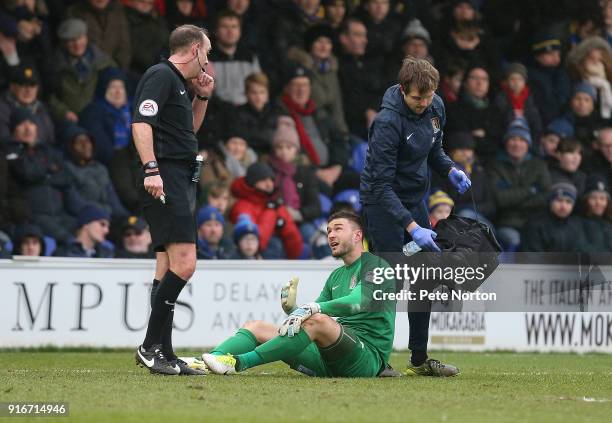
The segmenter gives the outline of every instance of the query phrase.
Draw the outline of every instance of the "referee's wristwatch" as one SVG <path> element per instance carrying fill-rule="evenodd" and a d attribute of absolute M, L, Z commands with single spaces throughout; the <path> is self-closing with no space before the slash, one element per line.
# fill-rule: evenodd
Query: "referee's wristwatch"
<path fill-rule="evenodd" d="M 143 171 L 156 169 L 158 168 L 158 164 L 157 161 L 150 161 L 146 163 L 142 166 Z"/>
<path fill-rule="evenodd" d="M 209 99 L 209 97 L 207 96 L 202 96 L 198 94 L 196 94 L 196 98 L 201 101 L 208 101 Z"/>

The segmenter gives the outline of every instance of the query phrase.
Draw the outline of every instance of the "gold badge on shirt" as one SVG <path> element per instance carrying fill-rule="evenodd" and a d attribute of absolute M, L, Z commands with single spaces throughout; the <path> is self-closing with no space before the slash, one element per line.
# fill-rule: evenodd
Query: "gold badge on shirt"
<path fill-rule="evenodd" d="M 437 134 L 440 130 L 440 121 L 438 117 L 433 117 L 431 120 L 431 122 L 434 134 Z"/>

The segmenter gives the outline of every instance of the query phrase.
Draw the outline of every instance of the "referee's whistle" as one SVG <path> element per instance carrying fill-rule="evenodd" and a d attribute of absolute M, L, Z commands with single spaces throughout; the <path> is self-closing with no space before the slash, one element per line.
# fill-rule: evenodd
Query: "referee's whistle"
<path fill-rule="evenodd" d="M 165 205 L 166 203 L 165 199 L 165 195 L 161 194 L 163 195 L 160 195 L 159 200 L 160 198 L 161 203 Z"/>

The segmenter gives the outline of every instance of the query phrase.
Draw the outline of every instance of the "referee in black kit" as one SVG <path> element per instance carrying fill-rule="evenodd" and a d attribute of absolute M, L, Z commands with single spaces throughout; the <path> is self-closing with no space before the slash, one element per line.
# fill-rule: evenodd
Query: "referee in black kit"
<path fill-rule="evenodd" d="M 146 367 L 153 373 L 192 375 L 205 372 L 189 368 L 186 363 L 176 357 L 173 351 L 171 336 L 175 302 L 181 291 L 195 271 L 196 261 L 196 187 L 203 158 L 197 155 L 197 141 L 195 134 L 200 128 L 206 111 L 208 99 L 214 89 L 214 79 L 205 72 L 211 43 L 204 29 L 191 25 L 183 25 L 172 31 L 169 41 L 170 58 L 150 67 L 141 78 L 135 93 L 132 132 L 134 142 L 143 166 L 143 183 L 140 190 L 144 216 L 149 224 L 156 255 L 156 267 L 151 296 L 152 308 L 145 339 L 135 354 L 136 362 Z M 189 96 L 191 91 L 195 95 L 192 101 Z"/>

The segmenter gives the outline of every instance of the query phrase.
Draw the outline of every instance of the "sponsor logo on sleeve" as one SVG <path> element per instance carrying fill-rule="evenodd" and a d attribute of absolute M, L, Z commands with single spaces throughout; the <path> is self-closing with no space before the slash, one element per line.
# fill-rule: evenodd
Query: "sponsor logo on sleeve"
<path fill-rule="evenodd" d="M 139 107 L 139 113 L 143 116 L 154 116 L 156 115 L 158 111 L 158 107 L 157 103 L 153 100 L 151 99 L 147 99 L 142 102 Z"/>

